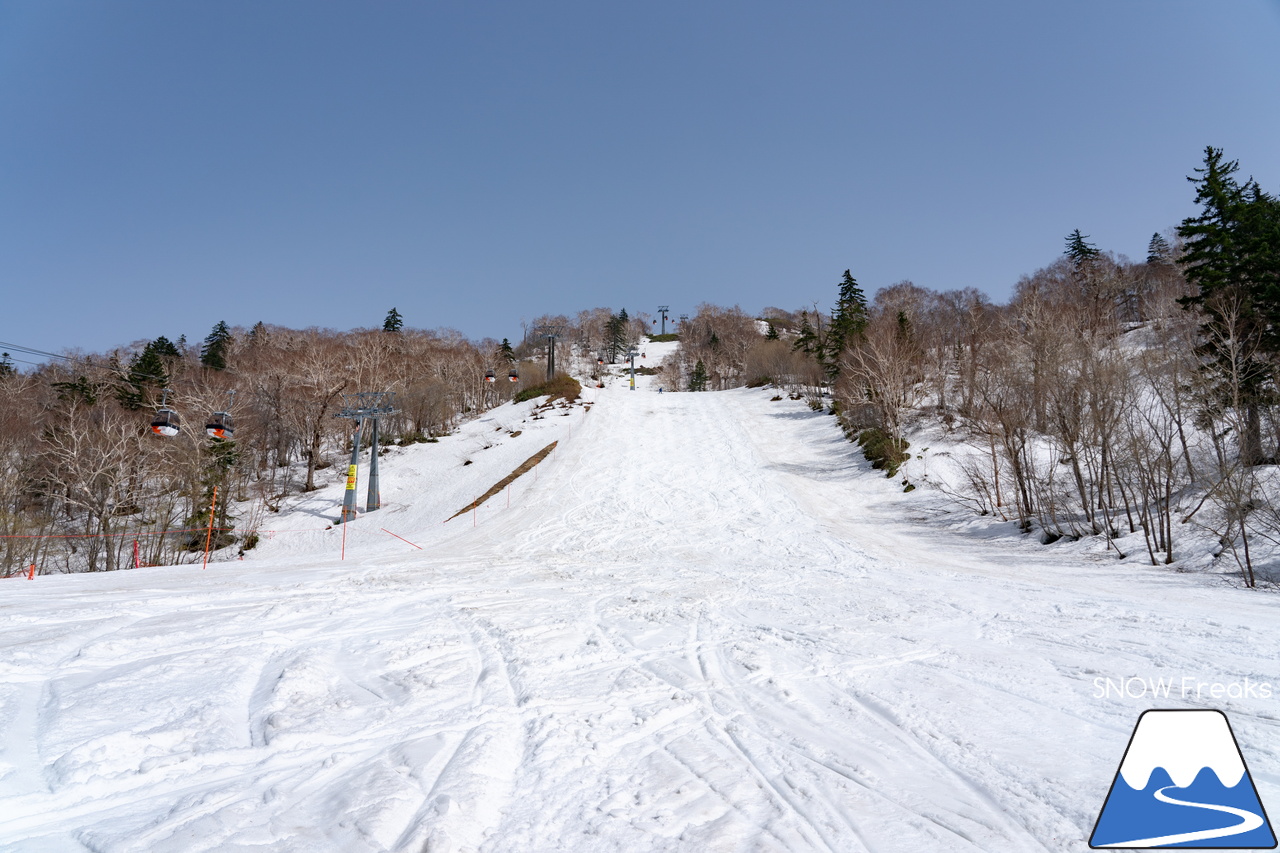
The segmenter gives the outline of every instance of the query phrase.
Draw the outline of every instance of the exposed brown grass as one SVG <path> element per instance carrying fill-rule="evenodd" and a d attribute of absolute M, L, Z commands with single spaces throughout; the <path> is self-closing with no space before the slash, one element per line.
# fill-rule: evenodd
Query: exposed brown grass
<path fill-rule="evenodd" d="M 517 393 L 513 400 L 518 403 L 542 396 L 548 396 L 547 405 L 558 399 L 563 399 L 570 403 L 576 402 L 582 389 L 579 382 L 566 374 L 558 373 L 552 380 L 525 389 Z"/>
<path fill-rule="evenodd" d="M 509 475 L 493 486 L 481 496 L 452 515 L 446 522 L 474 509 L 501 491 L 521 476 L 526 473 L 539 463 L 554 450 L 558 442 L 554 441 L 532 456 L 519 466 Z"/>

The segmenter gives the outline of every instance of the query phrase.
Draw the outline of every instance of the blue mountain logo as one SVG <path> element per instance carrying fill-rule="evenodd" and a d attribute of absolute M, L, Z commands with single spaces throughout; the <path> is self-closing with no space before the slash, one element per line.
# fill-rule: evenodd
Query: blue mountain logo
<path fill-rule="evenodd" d="M 1140 716 L 1089 842 L 1092 849 L 1161 848 L 1233 849 L 1274 849 L 1278 844 L 1225 714 L 1215 710 L 1148 710 Z"/>

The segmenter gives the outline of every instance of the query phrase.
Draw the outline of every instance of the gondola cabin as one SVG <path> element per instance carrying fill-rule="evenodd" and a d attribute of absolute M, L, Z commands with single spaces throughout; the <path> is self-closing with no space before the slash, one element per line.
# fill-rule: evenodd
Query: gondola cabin
<path fill-rule="evenodd" d="M 519 375 L 517 370 L 513 369 L 509 371 L 508 378 L 510 382 L 514 383 L 519 381 Z"/>
<path fill-rule="evenodd" d="M 179 434 L 179 419 L 177 413 L 173 410 L 166 407 L 158 410 L 151 424 L 152 433 L 166 437 L 173 437 Z"/>
<path fill-rule="evenodd" d="M 488 383 L 492 383 L 496 381 L 496 375 L 494 370 L 487 370 L 485 376 L 485 381 Z"/>
<path fill-rule="evenodd" d="M 229 440 L 233 437 L 234 429 L 232 418 L 230 414 L 226 412 L 214 412 L 206 426 L 206 434 L 211 438 L 222 440 Z"/>

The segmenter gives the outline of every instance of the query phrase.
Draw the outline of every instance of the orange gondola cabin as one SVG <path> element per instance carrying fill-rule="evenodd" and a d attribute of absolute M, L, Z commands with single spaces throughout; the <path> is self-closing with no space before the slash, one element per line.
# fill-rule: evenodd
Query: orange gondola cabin
<path fill-rule="evenodd" d="M 157 412 L 151 424 L 151 432 L 166 437 L 173 437 L 179 434 L 179 418 L 175 411 L 166 407 L 162 407 Z"/>
<path fill-rule="evenodd" d="M 232 417 L 228 412 L 214 412 L 206 426 L 206 434 L 211 438 L 219 440 L 230 440 L 234 432 Z"/>

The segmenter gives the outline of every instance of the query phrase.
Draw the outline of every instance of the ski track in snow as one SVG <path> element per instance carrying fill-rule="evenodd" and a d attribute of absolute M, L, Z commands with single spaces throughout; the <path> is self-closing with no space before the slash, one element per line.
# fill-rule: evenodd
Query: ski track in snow
<path fill-rule="evenodd" d="M 828 417 L 757 391 L 657 395 L 642 381 L 592 392 L 593 409 L 503 407 L 440 444 L 413 448 L 383 460 L 384 511 L 350 524 L 347 561 L 337 560 L 335 530 L 269 540 L 246 561 L 5 583 L 0 606 L 0 849 L 8 851 L 553 851 L 1081 851 L 1143 702 L 1094 698 L 1093 678 L 1160 672 L 1268 681 L 1280 670 L 1271 597 L 1215 587 L 1188 575 L 1059 555 L 1018 541 L 983 541 L 909 518 L 920 510 L 866 464 Z M 1263 801 L 1280 793 L 1280 708 L 1272 701 L 1223 701 L 1239 736 L 1256 746 L 1247 756 Z M 474 514 L 440 523 L 548 441 L 561 441 L 548 459 Z M 336 505 L 339 485 L 300 499 L 288 524 L 313 526 Z M 383 526 L 426 548 L 420 553 L 377 532 Z"/>

